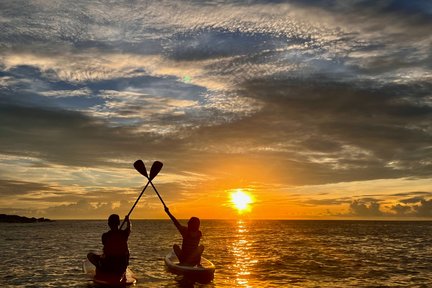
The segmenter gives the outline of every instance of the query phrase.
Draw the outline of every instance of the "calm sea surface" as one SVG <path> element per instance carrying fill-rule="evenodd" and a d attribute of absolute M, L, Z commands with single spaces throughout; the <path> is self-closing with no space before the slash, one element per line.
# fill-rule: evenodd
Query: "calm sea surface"
<path fill-rule="evenodd" d="M 132 233 L 129 242 L 131 253 L 131 267 L 138 279 L 137 287 L 432 287 L 432 222 L 385 222 L 349 221 L 202 221 L 203 243 L 206 247 L 204 256 L 214 262 L 217 268 L 214 281 L 207 285 L 186 283 L 179 277 L 166 272 L 163 260 L 173 243 L 180 243 L 180 238 L 171 222 L 162 220 L 133 221 Z M 81 264 L 88 251 L 101 249 L 100 235 L 108 229 L 105 221 L 58 221 L 51 223 L 15 224 L 0 223 L 0 287 L 95 287 L 82 273 Z"/>

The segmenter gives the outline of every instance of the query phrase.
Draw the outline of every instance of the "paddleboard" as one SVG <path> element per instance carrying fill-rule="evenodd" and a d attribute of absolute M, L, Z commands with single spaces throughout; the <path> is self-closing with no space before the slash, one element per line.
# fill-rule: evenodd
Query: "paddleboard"
<path fill-rule="evenodd" d="M 132 285 L 136 283 L 137 281 L 132 271 L 128 267 L 124 277 L 120 278 L 120 277 L 114 275 L 104 274 L 96 275 L 96 267 L 87 259 L 83 261 L 83 270 L 86 275 L 91 279 L 92 279 L 95 284 L 111 287 L 124 287 Z"/>
<path fill-rule="evenodd" d="M 214 277 L 215 267 L 213 263 L 207 259 L 201 256 L 201 266 L 193 266 L 179 265 L 179 261 L 174 251 L 173 250 L 165 256 L 164 261 L 169 271 L 173 273 L 178 275 L 182 275 L 193 280 L 197 282 L 203 283 L 207 283 L 212 281 Z"/>

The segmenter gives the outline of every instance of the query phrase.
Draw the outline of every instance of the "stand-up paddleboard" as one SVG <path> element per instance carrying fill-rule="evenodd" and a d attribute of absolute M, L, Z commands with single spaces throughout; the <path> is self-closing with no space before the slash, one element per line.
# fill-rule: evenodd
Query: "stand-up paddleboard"
<path fill-rule="evenodd" d="M 179 261 L 174 251 L 172 251 L 166 255 L 164 260 L 167 267 L 169 271 L 173 273 L 178 275 L 182 275 L 188 278 L 197 282 L 203 283 L 207 283 L 212 281 L 214 277 L 215 268 L 214 264 L 205 258 L 201 257 L 201 266 L 195 266 L 179 265 Z"/>
<path fill-rule="evenodd" d="M 124 287 L 132 285 L 136 283 L 137 281 L 132 271 L 128 267 L 124 277 L 119 277 L 114 275 L 104 274 L 96 275 L 96 267 L 87 259 L 83 261 L 83 270 L 85 274 L 87 274 L 90 279 L 92 279 L 95 284 L 111 287 Z"/>

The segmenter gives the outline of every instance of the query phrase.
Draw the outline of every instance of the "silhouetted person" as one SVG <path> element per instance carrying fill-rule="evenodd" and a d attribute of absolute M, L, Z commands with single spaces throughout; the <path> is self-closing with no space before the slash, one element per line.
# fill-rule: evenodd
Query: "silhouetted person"
<path fill-rule="evenodd" d="M 115 275 L 122 276 L 126 270 L 129 263 L 129 251 L 127 242 L 131 229 L 130 221 L 128 216 L 125 217 L 126 227 L 123 231 L 119 229 L 120 219 L 117 214 L 111 214 L 108 219 L 108 223 L 110 230 L 102 235 L 103 251 L 103 255 L 98 255 L 90 252 L 87 256 L 91 263 L 93 263 L 96 267 L 96 273 L 101 272 Z"/>
<path fill-rule="evenodd" d="M 176 244 L 173 245 L 173 249 L 180 262 L 181 265 L 189 265 L 191 266 L 200 265 L 201 257 L 204 250 L 204 246 L 199 244 L 202 234 L 199 229 L 200 225 L 200 220 L 196 217 L 191 217 L 188 222 L 188 226 L 182 226 L 174 216 L 169 211 L 168 207 L 165 207 L 165 211 L 171 219 L 178 230 L 181 234 L 183 239 L 181 248 Z"/>

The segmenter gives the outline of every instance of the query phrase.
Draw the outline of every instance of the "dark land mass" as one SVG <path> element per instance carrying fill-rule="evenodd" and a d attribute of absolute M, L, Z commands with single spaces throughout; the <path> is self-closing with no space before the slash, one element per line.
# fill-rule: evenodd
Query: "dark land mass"
<path fill-rule="evenodd" d="M 0 222 L 7 223 L 27 223 L 46 222 L 52 222 L 54 221 L 46 218 L 40 218 L 30 217 L 32 218 L 22 216 L 14 215 L 12 215 L 0 214 Z"/>

